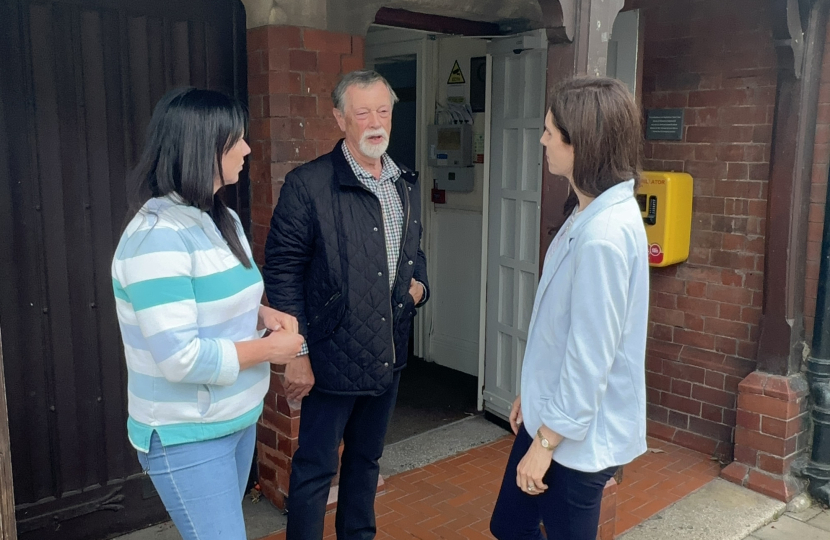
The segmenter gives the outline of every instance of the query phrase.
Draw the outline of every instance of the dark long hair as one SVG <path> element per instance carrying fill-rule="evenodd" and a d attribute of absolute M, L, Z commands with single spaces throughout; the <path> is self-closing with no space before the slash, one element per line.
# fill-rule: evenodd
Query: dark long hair
<path fill-rule="evenodd" d="M 187 204 L 208 213 L 232 252 L 247 269 L 252 267 L 240 240 L 236 222 L 222 199 L 214 191 L 214 179 L 218 175 L 224 187 L 225 183 L 221 165 L 223 156 L 247 133 L 247 113 L 243 104 L 219 92 L 192 88 L 181 88 L 170 91 L 163 96 L 156 106 L 149 124 L 143 152 L 131 175 L 136 194 L 133 215 L 149 197 L 160 197 L 175 193 Z"/>
<path fill-rule="evenodd" d="M 582 76 L 563 81 L 553 89 L 550 110 L 554 124 L 561 133 L 564 142 L 573 146 L 574 150 L 573 180 L 576 187 L 583 193 L 595 198 L 608 189 L 622 182 L 635 179 L 635 192 L 641 180 L 643 138 L 641 114 L 639 108 L 625 85 L 616 79 L 601 77 L 588 77 Z M 566 212 L 572 210 L 577 201 L 576 195 L 572 193 L 565 205 Z"/>

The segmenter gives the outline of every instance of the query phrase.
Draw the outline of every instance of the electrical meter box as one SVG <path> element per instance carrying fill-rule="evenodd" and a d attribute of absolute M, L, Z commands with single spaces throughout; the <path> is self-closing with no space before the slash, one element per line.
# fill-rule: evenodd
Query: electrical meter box
<path fill-rule="evenodd" d="M 661 267 L 676 264 L 687 260 L 689 255 L 692 214 L 693 180 L 689 174 L 683 173 L 645 171 L 636 197 L 641 211 L 649 243 L 649 262 L 651 266 Z"/>
<path fill-rule="evenodd" d="M 472 125 L 468 124 L 454 124 L 450 125 L 428 125 L 429 166 L 434 167 L 469 167 L 473 165 L 472 144 L 473 140 Z"/>

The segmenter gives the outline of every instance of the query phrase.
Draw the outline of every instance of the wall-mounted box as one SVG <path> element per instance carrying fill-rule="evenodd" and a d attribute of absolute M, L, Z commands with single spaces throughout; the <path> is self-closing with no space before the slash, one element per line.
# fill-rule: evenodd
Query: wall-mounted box
<path fill-rule="evenodd" d="M 689 174 L 685 173 L 645 171 L 636 197 L 642 214 L 649 243 L 649 262 L 651 266 L 661 267 L 679 263 L 688 259 L 690 247 L 690 237 L 692 217 L 693 179 Z"/>
<path fill-rule="evenodd" d="M 472 146 L 473 138 L 471 124 L 454 124 L 450 125 L 428 125 L 428 133 L 429 165 L 433 167 L 467 167 L 472 165 Z"/>

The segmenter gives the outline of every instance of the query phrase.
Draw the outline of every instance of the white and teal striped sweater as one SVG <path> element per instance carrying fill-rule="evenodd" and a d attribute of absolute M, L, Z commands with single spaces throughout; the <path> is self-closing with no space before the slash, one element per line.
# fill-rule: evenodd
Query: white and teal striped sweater
<path fill-rule="evenodd" d="M 257 317 L 263 290 L 262 278 L 255 264 L 247 270 L 231 252 L 209 215 L 196 208 L 182 204 L 176 195 L 149 200 L 131 221 L 120 239 L 112 265 L 113 286 L 128 369 L 129 439 L 136 449 L 148 452 L 153 431 L 157 432 L 164 446 L 218 438 L 252 425 L 258 420 L 270 379 L 269 363 L 264 363 L 240 372 L 234 342 L 258 338 Z M 234 214 L 246 253 L 251 256 L 250 247 Z"/>

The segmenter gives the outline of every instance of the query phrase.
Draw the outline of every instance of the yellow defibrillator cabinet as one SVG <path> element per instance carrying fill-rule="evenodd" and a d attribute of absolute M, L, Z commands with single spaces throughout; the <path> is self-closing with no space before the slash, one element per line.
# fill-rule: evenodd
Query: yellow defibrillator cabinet
<path fill-rule="evenodd" d="M 649 244 L 649 262 L 651 266 L 663 267 L 685 261 L 689 257 L 693 191 L 693 178 L 687 173 L 644 171 L 637 198 L 644 222 Z"/>

